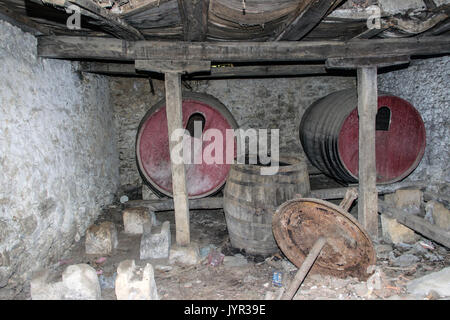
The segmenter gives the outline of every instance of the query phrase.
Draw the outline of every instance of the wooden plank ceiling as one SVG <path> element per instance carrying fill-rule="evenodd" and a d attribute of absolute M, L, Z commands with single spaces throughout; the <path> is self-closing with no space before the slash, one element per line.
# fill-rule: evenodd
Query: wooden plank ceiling
<path fill-rule="evenodd" d="M 264 41 L 303 40 L 307 41 L 330 40 L 349 40 L 355 38 L 374 38 L 448 35 L 450 29 L 449 14 L 450 8 L 449 1 L 435 0 L 400 0 L 396 1 L 380 0 L 214 0 L 0 0 L 0 18 L 12 21 L 28 30 L 33 30 L 35 34 L 108 37 L 130 40 L 236 41 Z M 69 30 L 66 26 L 68 15 L 65 8 L 74 4 L 82 9 L 82 30 Z M 381 28 L 374 31 L 367 28 L 367 20 L 371 14 L 367 9 L 369 5 L 378 5 L 381 9 Z"/>

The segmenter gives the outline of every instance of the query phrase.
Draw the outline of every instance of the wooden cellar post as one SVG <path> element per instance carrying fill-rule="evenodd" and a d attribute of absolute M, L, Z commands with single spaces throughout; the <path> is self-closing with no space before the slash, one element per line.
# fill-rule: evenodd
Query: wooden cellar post
<path fill-rule="evenodd" d="M 373 240 L 378 240 L 378 193 L 376 185 L 377 178 L 376 163 L 376 116 L 378 108 L 377 73 L 378 68 L 396 65 L 406 64 L 410 62 L 410 57 L 402 55 L 400 56 L 389 56 L 346 58 L 330 58 L 326 60 L 326 67 L 332 69 L 357 69 L 357 75 L 358 104 L 359 126 L 359 162 L 358 177 L 359 183 L 358 220 L 366 230 Z"/>
<path fill-rule="evenodd" d="M 182 74 L 209 71 L 211 65 L 210 61 L 194 61 L 172 60 L 135 60 L 135 69 L 141 71 L 146 71 L 164 73 L 165 79 L 166 113 L 167 117 L 169 144 L 171 161 L 172 181 L 172 191 L 174 204 L 176 231 L 176 243 L 181 246 L 186 246 L 190 244 L 189 203 L 186 182 L 186 175 L 184 163 L 177 163 L 173 161 L 172 152 L 177 145 L 182 142 L 183 137 L 179 137 L 176 141 L 172 141 L 171 136 L 178 128 L 183 128 L 182 117 L 182 101 L 181 78 Z"/>

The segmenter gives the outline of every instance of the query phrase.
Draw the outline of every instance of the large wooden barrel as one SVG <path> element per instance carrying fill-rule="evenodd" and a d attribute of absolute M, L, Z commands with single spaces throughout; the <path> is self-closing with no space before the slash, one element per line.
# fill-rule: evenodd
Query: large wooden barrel
<path fill-rule="evenodd" d="M 278 207 L 287 200 L 293 199 L 296 194 L 307 196 L 310 192 L 309 178 L 305 158 L 282 156 L 280 160 L 280 166 L 277 174 L 271 175 L 261 175 L 261 165 L 234 164 L 231 168 L 224 191 L 224 209 L 231 245 L 236 248 L 243 249 L 250 254 L 270 255 L 278 251 L 278 247 L 274 239 L 272 231 L 272 217 Z"/>
<path fill-rule="evenodd" d="M 304 150 L 312 164 L 326 174 L 344 183 L 356 183 L 358 179 L 358 145 L 359 129 L 357 106 L 357 90 L 353 88 L 336 92 L 322 98 L 311 105 L 305 112 L 300 125 L 299 135 Z M 419 113 L 410 103 L 403 99 L 387 93 L 379 92 L 378 103 L 378 112 L 376 118 L 376 158 L 377 184 L 385 184 L 399 181 L 407 176 L 417 167 L 425 151 L 426 137 L 424 123 Z"/>
<path fill-rule="evenodd" d="M 172 196 L 172 181 L 171 166 L 165 99 L 162 99 L 146 113 L 139 126 L 136 139 L 136 156 L 137 166 L 144 181 L 158 196 Z M 193 121 L 201 121 L 203 132 L 210 129 L 218 130 L 225 138 L 227 129 L 236 129 L 238 125 L 229 110 L 217 99 L 210 95 L 202 93 L 183 92 L 182 99 L 182 117 L 183 127 L 190 132 L 193 139 L 195 139 Z M 224 186 L 231 165 L 226 163 L 225 159 L 221 162 L 209 163 L 203 161 L 186 165 L 186 176 L 188 197 L 192 199 L 205 197 L 218 191 Z M 215 140 L 206 142 L 204 138 L 200 143 L 201 149 L 192 148 L 192 159 L 198 153 L 203 154 L 204 149 Z M 223 145 L 223 154 L 226 158 L 227 141 L 224 137 Z"/>

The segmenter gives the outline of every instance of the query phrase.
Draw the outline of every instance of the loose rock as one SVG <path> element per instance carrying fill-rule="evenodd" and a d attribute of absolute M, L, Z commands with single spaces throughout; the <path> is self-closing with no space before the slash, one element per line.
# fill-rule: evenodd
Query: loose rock
<path fill-rule="evenodd" d="M 143 208 L 139 207 L 140 208 L 128 208 L 123 211 L 123 217 L 124 229 L 125 233 L 132 234 L 143 234 L 143 225 L 149 221 L 151 224 L 151 219 L 150 212 L 147 208 Z"/>
<path fill-rule="evenodd" d="M 159 300 L 156 284 L 154 278 L 154 271 L 151 264 L 147 264 L 144 268 L 136 267 L 134 260 L 125 260 L 120 263 L 117 270 L 117 277 L 115 283 L 115 291 L 117 300 Z"/>
<path fill-rule="evenodd" d="M 450 297 L 450 267 L 446 268 L 441 270 L 442 271 L 432 273 L 411 281 L 407 285 L 407 289 L 410 293 L 424 296 L 429 294 L 432 289 L 439 295 L 445 297 Z"/>
<path fill-rule="evenodd" d="M 194 265 L 199 264 L 201 260 L 198 246 L 194 244 L 190 244 L 189 246 L 172 246 L 170 250 L 169 261 L 171 264 L 178 263 L 186 265 Z"/>
<path fill-rule="evenodd" d="M 94 225 L 89 228 L 86 233 L 86 237 L 85 248 L 86 254 L 95 254 L 104 255 L 109 254 L 116 248 L 118 244 L 117 231 L 115 225 L 111 222 L 103 222 L 99 225 Z"/>
<path fill-rule="evenodd" d="M 165 220 L 160 230 L 155 230 L 152 226 L 150 222 L 144 223 L 144 232 L 141 239 L 140 248 L 140 260 L 151 259 L 163 259 L 169 257 L 171 243 L 170 222 Z"/>
<path fill-rule="evenodd" d="M 436 226 L 437 226 L 444 229 L 445 230 L 450 231 L 450 210 L 449 210 L 442 204 L 436 201 L 429 201 L 426 205 L 426 210 L 431 213 L 432 219 Z"/>
<path fill-rule="evenodd" d="M 101 295 L 101 291 L 99 282 L 97 274 L 94 268 L 86 264 L 80 264 L 68 266 L 62 275 L 62 281 L 65 287 L 69 289 L 65 299 L 86 300 L 96 300 L 100 299 Z"/>
<path fill-rule="evenodd" d="M 423 192 L 418 189 L 407 189 L 405 190 L 398 190 L 393 194 L 385 195 L 385 201 L 396 207 L 405 211 L 412 214 L 416 214 L 420 213 L 423 200 Z"/>
<path fill-rule="evenodd" d="M 412 229 L 410 229 L 399 223 L 394 219 L 392 219 L 382 214 L 381 217 L 382 232 L 383 240 L 389 243 L 395 243 L 393 244 L 402 243 L 413 243 L 417 241 L 419 237 L 415 233 Z"/>
<path fill-rule="evenodd" d="M 50 274 L 48 270 L 45 270 L 35 273 L 31 282 L 31 296 L 33 300 L 97 300 L 101 298 L 101 291 L 99 281 L 95 269 L 85 264 L 79 264 L 67 267 L 62 276 L 62 281 L 56 282 L 49 282 L 49 278 Z"/>
<path fill-rule="evenodd" d="M 414 264 L 420 261 L 420 258 L 412 254 L 408 254 L 408 253 L 398 256 L 400 257 L 395 257 L 395 256 L 392 252 L 389 256 L 389 259 L 392 265 L 396 267 L 410 267 Z"/>

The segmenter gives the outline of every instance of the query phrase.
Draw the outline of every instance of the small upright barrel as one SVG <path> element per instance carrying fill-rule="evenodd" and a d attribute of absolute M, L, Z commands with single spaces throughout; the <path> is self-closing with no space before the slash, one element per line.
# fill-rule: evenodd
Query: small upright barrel
<path fill-rule="evenodd" d="M 270 255 L 278 251 L 278 247 L 274 239 L 272 231 L 272 217 L 279 206 L 286 201 L 294 198 L 297 193 L 307 197 L 310 193 L 309 177 L 305 160 L 301 157 L 281 156 L 278 173 L 271 175 L 261 175 L 261 165 L 237 164 L 232 165 L 224 190 L 224 209 L 231 245 L 236 248 L 243 249 L 250 254 Z"/>
<path fill-rule="evenodd" d="M 305 153 L 312 164 L 326 174 L 344 183 L 354 183 L 358 182 L 359 127 L 357 105 L 358 105 L 357 88 L 353 88 L 335 92 L 316 101 L 305 111 L 300 126 L 299 135 Z M 426 139 L 425 127 L 419 112 L 407 101 L 391 94 L 379 92 L 378 99 L 378 112 L 376 118 L 376 167 L 378 184 L 386 184 L 399 181 L 406 177 L 417 167 L 425 151 Z"/>

